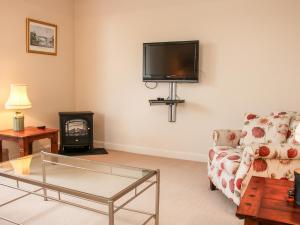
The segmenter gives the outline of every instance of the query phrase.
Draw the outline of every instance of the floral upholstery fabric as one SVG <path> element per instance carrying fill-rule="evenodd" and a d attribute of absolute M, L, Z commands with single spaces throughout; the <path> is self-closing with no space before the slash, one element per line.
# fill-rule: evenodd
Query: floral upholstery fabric
<path fill-rule="evenodd" d="M 242 130 L 241 138 L 240 143 L 242 145 L 249 145 L 255 143 L 285 143 L 287 139 L 287 134 L 288 134 L 291 117 L 289 114 L 280 115 L 272 116 L 259 116 L 253 113 L 249 113 L 245 115 L 245 119 L 244 126 Z"/>
<path fill-rule="evenodd" d="M 295 140 L 295 131 L 297 127 L 300 123 L 300 114 L 297 114 L 293 116 L 290 123 L 290 129 L 288 133 L 287 139 L 287 143 L 292 144 L 300 144 L 300 143 Z"/>
<path fill-rule="evenodd" d="M 215 146 L 214 148 L 210 149 L 209 153 L 208 174 L 209 177 L 219 190 L 221 190 L 228 198 L 232 199 L 234 198 L 235 182 L 235 175 L 239 167 L 241 161 L 242 155 L 242 149 L 240 148 L 229 147 L 219 146 Z"/>
<path fill-rule="evenodd" d="M 231 147 L 225 147 L 217 146 L 215 147 L 209 151 L 209 159 L 216 168 L 217 166 L 220 170 L 224 170 L 229 174 L 234 175 L 236 172 L 239 166 L 241 160 L 241 156 L 242 150 L 240 149 L 235 148 Z"/>
<path fill-rule="evenodd" d="M 213 132 L 213 136 L 214 146 L 227 146 L 236 147 L 239 143 L 240 138 L 241 134 L 241 130 L 216 130 Z"/>
<path fill-rule="evenodd" d="M 287 111 L 289 112 L 272 112 L 271 115 L 274 116 L 287 115 L 291 116 L 291 122 L 290 120 L 289 130 L 287 134 L 287 143 L 292 144 L 300 144 L 295 139 L 295 131 L 300 122 L 300 113 L 291 111 Z"/>
<path fill-rule="evenodd" d="M 256 142 L 246 145 L 235 145 L 238 141 L 233 143 L 231 142 L 227 142 L 227 146 L 224 146 L 224 138 L 230 133 L 239 131 L 219 130 L 219 134 L 217 139 L 214 132 L 214 147 L 209 150 L 208 176 L 212 183 L 237 205 L 239 205 L 241 196 L 243 195 L 252 176 L 258 176 L 279 179 L 283 179 L 294 180 L 294 170 L 300 167 L 300 145 L 293 140 L 295 128 L 300 122 L 300 113 L 288 113 L 280 112 L 278 113 L 272 113 L 272 118 L 286 118 L 280 121 L 285 121 L 285 119 L 289 120 L 287 130 L 285 124 L 283 130 L 279 129 L 281 123 L 272 122 L 272 126 L 274 126 L 276 131 L 285 136 L 285 138 L 280 137 L 276 140 L 269 135 L 265 135 L 265 140 L 269 140 L 266 142 Z M 258 124 L 260 119 L 265 118 L 271 121 L 275 121 L 269 117 L 259 117 L 253 114 L 252 118 L 256 118 Z M 266 133 L 270 131 L 268 126 L 262 127 Z M 238 133 L 237 137 L 243 137 L 243 134 Z M 251 125 L 248 127 L 256 127 Z M 220 136 L 223 138 L 221 142 Z"/>
<path fill-rule="evenodd" d="M 295 131 L 300 122 L 300 113 L 298 113 L 294 112 L 292 116 L 290 124 L 290 128 L 287 136 L 287 143 L 292 144 L 300 144 L 300 143 L 295 140 Z"/>
<path fill-rule="evenodd" d="M 267 144 L 251 145 L 252 149 L 255 149 L 254 153 L 256 158 L 269 159 L 287 160 L 298 159 L 300 160 L 300 145 L 298 144 L 292 144 L 287 143 L 283 144 Z"/>
<path fill-rule="evenodd" d="M 250 180 L 245 179 L 251 167 L 254 157 L 254 155 L 252 150 L 251 147 L 249 151 L 249 147 L 245 147 L 245 148 L 242 155 L 242 159 L 239 167 L 235 177 L 235 188 L 233 198 L 233 202 L 238 205 L 239 205 L 240 201 L 240 199 L 246 188 Z"/>
<path fill-rule="evenodd" d="M 294 170 L 300 167 L 300 159 L 281 159 L 278 154 L 278 158 L 264 158 L 255 153 L 257 151 L 257 147 L 251 146 L 247 146 L 244 151 L 247 155 L 251 162 L 249 170 L 246 174 L 242 175 L 243 178 L 241 186 L 240 195 L 243 195 L 248 184 L 252 176 L 268 177 L 270 178 L 279 179 L 294 180 Z M 239 204 L 240 200 L 236 198 L 235 204 Z M 239 172 L 238 169 L 237 176 Z M 300 149 L 300 146 L 297 148 Z M 244 170 L 243 172 L 240 174 L 243 174 Z"/>

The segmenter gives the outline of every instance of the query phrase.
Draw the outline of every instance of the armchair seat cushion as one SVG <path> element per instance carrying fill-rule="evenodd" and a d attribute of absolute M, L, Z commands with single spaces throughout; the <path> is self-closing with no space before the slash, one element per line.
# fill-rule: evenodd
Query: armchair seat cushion
<path fill-rule="evenodd" d="M 213 165 L 219 169 L 219 173 L 222 173 L 223 170 L 227 172 L 230 175 L 235 175 L 240 164 L 242 155 L 242 149 L 225 146 L 215 146 L 214 148 L 210 150 L 209 155 L 212 166 Z"/>
<path fill-rule="evenodd" d="M 251 145 L 251 146 L 254 151 L 255 158 L 270 159 L 287 160 L 300 159 L 300 145 L 298 144 L 290 144 L 287 143 L 283 144 L 261 144 Z"/>

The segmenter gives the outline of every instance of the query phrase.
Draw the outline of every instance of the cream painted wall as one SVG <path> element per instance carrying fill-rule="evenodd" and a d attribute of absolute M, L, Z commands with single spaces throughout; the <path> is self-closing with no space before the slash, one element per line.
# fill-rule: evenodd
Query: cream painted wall
<path fill-rule="evenodd" d="M 58 111 L 69 110 L 74 109 L 74 99 L 73 95 L 74 91 L 74 1 L 68 0 L 0 0 L 0 25 L 1 29 L 0 42 L 0 129 L 12 128 L 12 119 L 13 113 L 4 109 L 4 104 L 7 99 L 9 92 L 9 87 L 11 83 L 24 83 L 29 85 L 29 96 L 33 104 L 33 108 L 25 111 L 25 125 L 37 126 L 42 124 L 53 127 L 58 127 Z M 49 56 L 37 54 L 30 54 L 26 53 L 26 32 L 25 21 L 27 17 L 48 22 L 53 23 L 58 25 L 58 56 Z M 18 152 L 9 151 L 13 158 Z M 41 147 L 46 146 L 49 142 L 45 142 Z M 15 149 L 15 146 L 11 146 L 10 150 Z"/>
<path fill-rule="evenodd" d="M 294 0 L 148 0 L 75 0 L 75 75 L 76 109 L 93 110 L 96 114 L 96 140 L 107 147 L 121 150 L 196 160 L 205 160 L 208 150 L 212 143 L 211 138 L 212 130 L 218 128 L 241 128 L 244 112 L 252 111 L 262 113 L 268 113 L 273 110 L 300 110 L 299 100 L 300 68 L 300 1 Z M 172 124 L 167 121 L 167 107 L 163 106 L 150 107 L 147 99 L 168 96 L 167 84 L 160 84 L 156 90 L 147 90 L 142 82 L 142 42 L 189 40 L 199 40 L 201 44 L 201 81 L 197 84 L 178 84 L 178 95 L 187 102 L 178 108 L 177 122 Z"/>
<path fill-rule="evenodd" d="M 38 125 L 57 126 L 57 111 L 79 109 L 95 111 L 95 138 L 98 145 L 103 144 L 109 148 L 142 153 L 197 160 L 205 160 L 208 149 L 211 145 L 211 131 L 216 128 L 240 128 L 242 124 L 242 114 L 247 111 L 266 113 L 273 110 L 300 110 L 298 92 L 300 66 L 300 2 L 296 0 L 131 0 L 124 1 L 113 0 L 0 0 L 0 23 L 2 30 L 0 41 L 0 107 L 6 101 L 11 83 L 29 83 L 29 95 L 33 103 L 33 108 L 26 111 L 26 125 Z M 188 102 L 178 107 L 177 123 L 173 124 L 167 122 L 167 107 L 162 106 L 150 107 L 147 100 L 158 96 L 166 97 L 168 93 L 167 84 L 162 84 L 155 90 L 147 90 L 141 81 L 142 71 L 142 43 L 154 41 L 189 40 L 198 39 L 201 43 L 201 82 L 197 84 L 179 84 L 178 95 Z M 58 25 L 58 57 L 34 54 L 27 54 L 25 50 L 25 17 L 51 22 Z M 0 108 L 0 129 L 10 128 L 12 113 Z"/>

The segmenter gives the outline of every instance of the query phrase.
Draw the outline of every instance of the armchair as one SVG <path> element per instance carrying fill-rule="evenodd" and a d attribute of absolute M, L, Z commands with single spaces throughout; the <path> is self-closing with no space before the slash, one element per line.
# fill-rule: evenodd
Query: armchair
<path fill-rule="evenodd" d="M 287 133 L 285 141 L 282 141 L 282 137 L 280 137 L 280 142 L 270 141 L 267 143 L 255 143 L 255 142 L 245 145 L 240 144 L 245 135 L 244 130 L 215 130 L 213 133 L 213 147 L 209 150 L 208 169 L 208 176 L 210 180 L 210 186 L 211 190 L 219 189 L 221 191 L 236 204 L 239 205 L 241 196 L 242 196 L 252 176 L 268 177 L 278 179 L 283 179 L 294 180 L 293 170 L 300 167 L 300 145 L 289 137 L 294 137 L 294 130 L 296 129 L 290 128 Z M 282 128 L 282 124 L 278 126 Z"/>

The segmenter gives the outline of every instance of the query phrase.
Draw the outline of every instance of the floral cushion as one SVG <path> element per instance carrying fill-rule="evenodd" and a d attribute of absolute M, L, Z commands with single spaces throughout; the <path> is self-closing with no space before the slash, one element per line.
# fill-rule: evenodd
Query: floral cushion
<path fill-rule="evenodd" d="M 291 118 L 291 116 L 287 114 L 282 115 L 264 116 L 259 116 L 253 113 L 249 113 L 245 115 L 245 119 L 244 126 L 242 130 L 240 144 L 245 146 L 257 143 L 259 144 L 266 143 L 284 143 L 287 141 L 287 137 L 289 129 L 289 125 Z"/>
<path fill-rule="evenodd" d="M 287 143 L 292 144 L 300 144 L 300 143 L 295 140 L 295 131 L 297 127 L 300 123 L 300 113 L 294 111 L 290 111 L 284 112 L 280 111 L 282 112 L 272 112 L 271 115 L 274 116 L 287 115 L 291 116 L 291 118 L 289 126 L 289 130 L 287 136 Z"/>
<path fill-rule="evenodd" d="M 288 133 L 288 136 L 287 143 L 292 144 L 300 144 L 299 142 L 295 140 L 295 131 L 297 127 L 300 123 L 300 116 L 299 114 L 294 116 L 293 116 L 290 123 L 290 129 Z"/>

